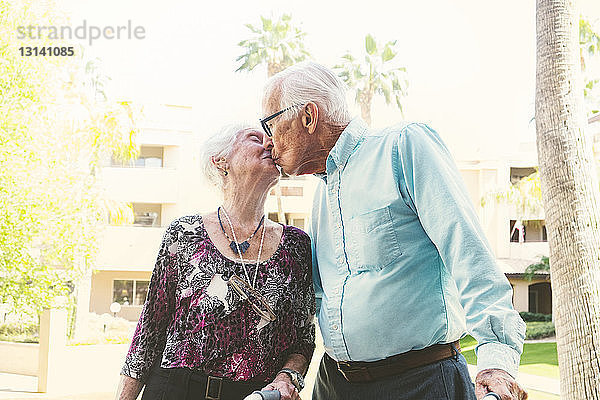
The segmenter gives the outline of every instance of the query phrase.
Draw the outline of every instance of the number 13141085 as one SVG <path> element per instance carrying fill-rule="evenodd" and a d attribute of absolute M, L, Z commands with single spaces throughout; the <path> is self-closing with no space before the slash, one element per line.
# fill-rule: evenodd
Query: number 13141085
<path fill-rule="evenodd" d="M 54 47 L 50 46 L 48 47 L 20 47 L 19 50 L 21 56 L 53 56 L 57 57 L 62 56 L 74 56 L 74 47 Z"/>

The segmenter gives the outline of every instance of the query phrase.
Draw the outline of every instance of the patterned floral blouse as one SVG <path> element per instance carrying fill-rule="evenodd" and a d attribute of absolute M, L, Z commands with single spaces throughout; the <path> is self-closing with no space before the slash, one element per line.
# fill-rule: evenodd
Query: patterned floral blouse
<path fill-rule="evenodd" d="M 301 354 L 310 361 L 314 349 L 315 335 L 314 319 L 315 305 L 312 277 L 310 239 L 303 231 L 285 225 L 281 241 L 273 256 L 259 264 L 255 287 L 266 299 L 276 316 L 273 322 L 262 319 L 247 300 L 243 300 L 226 281 L 234 274 L 245 277 L 241 263 L 226 258 L 217 249 L 206 232 L 201 216 L 195 215 L 179 218 L 168 227 L 163 239 L 152 276 L 146 300 L 121 374 L 146 382 L 151 368 L 158 360 L 163 368 L 187 367 L 215 376 L 220 376 L 235 380 L 271 381 L 292 352 Z M 254 279 L 255 264 L 246 265 L 249 274 Z"/>

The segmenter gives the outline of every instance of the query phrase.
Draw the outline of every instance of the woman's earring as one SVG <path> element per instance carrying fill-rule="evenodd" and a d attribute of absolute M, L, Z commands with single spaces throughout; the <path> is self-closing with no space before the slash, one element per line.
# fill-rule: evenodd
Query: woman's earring
<path fill-rule="evenodd" d="M 228 175 L 228 171 L 226 170 L 224 170 L 224 175 L 227 176 Z"/>

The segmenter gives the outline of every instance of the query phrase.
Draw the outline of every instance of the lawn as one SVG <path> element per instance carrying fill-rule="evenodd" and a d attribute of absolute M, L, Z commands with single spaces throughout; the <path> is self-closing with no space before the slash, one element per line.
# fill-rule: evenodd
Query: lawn
<path fill-rule="evenodd" d="M 559 375 L 557 355 L 556 342 L 543 342 L 541 343 L 525 343 L 520 365 L 519 371 L 524 373 L 549 377 L 558 379 Z M 461 345 L 462 353 L 469 364 L 476 365 L 476 357 L 474 348 L 478 344 L 470 335 L 461 340 Z"/>

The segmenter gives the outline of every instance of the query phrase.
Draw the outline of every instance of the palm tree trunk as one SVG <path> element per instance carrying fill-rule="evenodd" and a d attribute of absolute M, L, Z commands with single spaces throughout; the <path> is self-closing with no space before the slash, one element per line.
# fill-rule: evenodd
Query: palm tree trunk
<path fill-rule="evenodd" d="M 594 169 L 591 145 L 584 134 L 585 120 L 578 43 L 578 17 L 573 0 L 537 0 L 537 54 L 536 123 L 539 164 L 550 250 L 551 272 L 561 386 L 561 399 L 600 399 L 600 237 L 599 226 L 600 218 L 598 182 Z"/>
<path fill-rule="evenodd" d="M 370 127 L 371 123 L 371 109 L 372 99 L 374 94 L 370 87 L 369 90 L 362 93 L 360 100 L 361 113 L 361 117 Z"/>
<path fill-rule="evenodd" d="M 361 103 L 360 105 L 361 109 L 361 117 L 369 126 L 371 123 L 371 115 L 370 104 Z"/>

